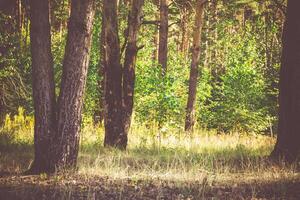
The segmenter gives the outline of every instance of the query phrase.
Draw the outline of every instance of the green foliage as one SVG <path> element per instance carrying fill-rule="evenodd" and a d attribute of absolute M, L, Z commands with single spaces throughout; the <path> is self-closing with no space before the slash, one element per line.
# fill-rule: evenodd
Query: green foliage
<path fill-rule="evenodd" d="M 156 122 L 161 127 L 168 124 L 179 127 L 183 124 L 183 117 L 185 110 L 187 91 L 186 79 L 188 71 L 187 65 L 181 61 L 184 59 L 179 59 L 175 60 L 171 60 L 169 64 L 169 69 L 165 76 L 162 75 L 162 67 L 155 63 L 149 63 L 138 62 L 136 79 L 135 100 L 135 114 L 138 121 L 146 123 Z"/>
<path fill-rule="evenodd" d="M 196 111 L 198 128 L 217 129 L 222 132 L 229 132 L 236 130 L 260 133 L 272 128 L 276 130 L 277 113 L 278 77 L 280 63 L 281 45 L 281 31 L 284 18 L 273 1 L 240 0 L 216 1 L 212 0 L 206 4 L 203 22 L 200 71 L 197 93 Z M 188 11 L 189 42 L 191 42 L 193 19 L 193 1 L 185 1 L 177 0 L 169 6 L 170 26 L 168 44 L 168 69 L 166 75 L 162 76 L 161 66 L 157 64 L 156 56 L 157 44 L 157 25 L 151 24 L 142 24 L 139 34 L 138 46 L 145 46 L 138 52 L 136 71 L 136 78 L 134 106 L 134 120 L 140 124 L 153 125 L 157 126 L 162 130 L 182 129 L 184 125 L 188 89 L 189 69 L 191 61 L 191 55 L 183 55 L 179 52 L 182 39 L 182 15 Z M 0 56 L 0 115 L 3 121 L 6 113 L 17 114 L 17 107 L 24 107 L 27 113 L 33 114 L 31 91 L 29 24 L 24 22 L 22 31 L 16 31 L 16 20 L 11 16 L 7 16 L 2 13 L 0 17 L 0 43 L 5 45 L 7 51 L 4 56 Z M 99 42 L 101 30 L 101 12 L 98 8 L 94 25 L 92 47 L 90 55 L 90 63 L 84 100 L 84 116 L 91 119 L 100 108 L 99 101 L 99 81 L 103 78 L 99 73 Z M 61 2 L 54 2 L 51 12 L 52 27 L 51 31 L 56 89 L 56 94 L 59 95 L 59 90 L 67 31 L 68 4 Z M 119 8 L 120 40 L 122 46 L 125 40 L 128 15 L 128 4 L 122 3 Z M 143 12 L 145 21 L 153 21 L 158 20 L 158 6 L 152 1 L 145 1 Z M 11 31 L 6 27 L 10 27 L 14 31 Z"/>
<path fill-rule="evenodd" d="M 26 108 L 26 110 L 30 111 L 32 107 L 31 101 L 30 70 L 30 59 L 29 48 L 27 44 L 28 37 L 21 38 L 19 33 L 15 31 L 16 29 L 16 25 L 10 16 L 4 14 L 0 12 L 0 120 L 1 122 L 6 113 L 11 113 L 16 114 L 19 106 L 21 105 Z M 22 34 L 26 34 L 26 30 L 22 29 Z"/>
<path fill-rule="evenodd" d="M 32 144 L 33 142 L 33 134 L 34 122 L 32 117 L 28 116 L 25 115 L 25 111 L 24 108 L 20 107 L 18 109 L 18 114 L 12 117 L 10 115 L 6 115 L 3 125 L 0 128 L 0 149 L 4 149 L 9 146 L 13 144 L 16 145 L 28 144 Z"/>
<path fill-rule="evenodd" d="M 85 97 L 84 102 L 84 112 L 86 115 L 93 116 L 96 111 L 99 110 L 100 105 L 99 104 L 100 92 L 99 85 L 99 81 L 103 78 L 99 73 L 99 69 L 100 65 L 99 63 L 100 57 L 99 53 L 100 53 L 100 46 L 101 22 L 101 16 L 99 13 L 98 16 L 95 18 L 94 25 L 92 42 L 92 46 L 90 56 L 90 60 L 88 73 L 87 80 Z"/>
<path fill-rule="evenodd" d="M 206 11 L 205 20 L 208 22 L 204 25 L 203 36 L 203 40 L 207 42 L 203 44 L 203 65 L 210 70 L 209 84 L 211 87 L 211 96 L 205 101 L 198 102 L 199 107 L 198 114 L 200 125 L 203 127 L 228 132 L 236 130 L 251 132 L 261 133 L 269 130 L 269 128 L 276 129 L 277 115 L 278 76 L 280 61 L 280 52 L 281 46 L 280 41 L 281 35 L 282 19 L 273 11 L 277 8 L 269 1 L 262 2 L 250 1 L 239 1 L 231 4 L 218 4 L 218 15 L 216 19 L 213 8 L 209 7 Z M 200 82 L 207 82 L 201 79 Z"/>
<path fill-rule="evenodd" d="M 215 128 L 221 131 L 229 131 L 234 130 L 252 132 L 260 132 L 265 130 L 270 126 L 268 119 L 271 117 L 265 104 L 266 98 L 266 82 L 261 67 L 264 63 L 263 59 L 260 55 L 258 45 L 255 36 L 247 28 L 240 34 L 226 38 L 227 42 L 226 44 L 228 48 L 227 57 L 224 63 L 225 71 L 215 83 L 213 94 L 210 99 L 210 104 L 208 104 L 209 116 L 210 117 L 204 116 L 202 118 L 209 128 Z"/>

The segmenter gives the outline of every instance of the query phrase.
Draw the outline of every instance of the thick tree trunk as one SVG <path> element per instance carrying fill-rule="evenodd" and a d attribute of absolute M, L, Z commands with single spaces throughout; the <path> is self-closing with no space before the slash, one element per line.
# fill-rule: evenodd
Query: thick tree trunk
<path fill-rule="evenodd" d="M 106 115 L 105 120 L 105 134 L 104 145 L 114 147 L 125 149 L 124 138 L 128 136 L 123 134 L 122 117 L 122 69 L 120 61 L 120 43 L 118 33 L 118 18 L 117 14 L 118 6 L 118 0 L 103 0 L 103 17 L 105 44 L 105 88 L 105 111 Z"/>
<path fill-rule="evenodd" d="M 300 4 L 299 0 L 288 0 L 287 17 L 283 33 L 283 48 L 280 75 L 280 80 L 279 87 L 280 91 L 279 98 L 279 122 L 277 142 L 274 150 L 271 155 L 272 158 L 277 159 L 284 159 L 291 162 L 295 161 L 299 157 L 300 149 L 300 125 L 299 121 L 300 105 L 300 44 L 300 14 L 299 10 Z"/>
<path fill-rule="evenodd" d="M 35 113 L 34 139 L 35 153 L 34 161 L 29 171 L 31 173 L 51 172 L 53 169 L 50 164 L 50 148 L 55 126 L 55 88 L 54 81 L 53 64 L 51 50 L 50 25 L 49 20 L 49 4 L 48 0 L 30 0 L 31 20 L 31 25 L 30 29 L 31 43 L 32 67 L 32 75 L 33 97 Z"/>
<path fill-rule="evenodd" d="M 138 49 L 137 46 L 137 37 L 141 22 L 142 7 L 144 2 L 143 0 L 131 0 L 131 9 L 128 18 L 128 25 L 127 29 L 128 33 L 126 41 L 127 41 L 125 52 L 125 56 L 123 69 L 122 70 L 120 47 L 118 32 L 117 5 L 117 1 L 110 2 L 112 1 L 105 0 L 103 3 L 104 8 L 103 11 L 103 18 L 105 55 L 105 60 L 104 64 L 105 68 L 105 102 L 106 107 L 105 112 L 105 136 L 104 145 L 121 149 L 126 149 L 127 143 L 127 137 L 130 126 L 133 106 L 134 83 L 135 79 L 135 62 Z"/>
<path fill-rule="evenodd" d="M 64 59 L 62 79 L 60 93 L 58 100 L 57 121 L 57 131 L 55 136 L 55 140 L 53 144 L 53 149 L 55 152 L 55 157 L 52 159 L 57 171 L 65 169 L 72 169 L 76 167 L 78 152 L 79 148 L 80 130 L 82 109 L 83 97 L 86 81 L 89 62 L 89 55 L 91 44 L 93 19 L 94 17 L 94 0 L 72 0 L 71 5 L 71 13 L 68 25 L 68 31 L 65 55 Z"/>
<path fill-rule="evenodd" d="M 194 29 L 193 38 L 192 55 L 192 59 L 190 71 L 189 88 L 188 98 L 186 111 L 185 130 L 190 132 L 193 128 L 195 123 L 195 111 L 196 95 L 197 89 L 198 71 L 198 67 L 200 60 L 200 56 L 201 34 L 202 24 L 203 6 L 204 4 L 200 1 L 198 0 L 196 4 L 196 12 Z"/>
<path fill-rule="evenodd" d="M 142 11 L 142 7 L 144 2 L 143 0 L 132 0 L 131 10 L 128 19 L 128 41 L 127 46 L 125 52 L 125 58 L 123 70 L 123 118 L 124 134 L 127 137 L 122 140 L 127 146 L 127 138 L 128 132 L 131 124 L 131 120 L 133 108 L 134 87 L 135 85 L 135 70 L 136 58 L 138 50 L 137 43 L 138 32 L 141 24 Z"/>
<path fill-rule="evenodd" d="M 158 61 L 161 66 L 162 66 L 163 72 L 165 75 L 167 68 L 168 49 L 168 0 L 160 0 L 160 17 L 159 36 L 159 44 Z"/>

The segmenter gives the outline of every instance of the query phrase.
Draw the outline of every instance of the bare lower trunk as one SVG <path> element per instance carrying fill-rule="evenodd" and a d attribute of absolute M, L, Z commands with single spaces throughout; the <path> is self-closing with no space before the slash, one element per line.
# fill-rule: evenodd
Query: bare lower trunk
<path fill-rule="evenodd" d="M 272 158 L 277 159 L 284 159 L 291 162 L 295 161 L 299 157 L 300 149 L 300 133 L 299 135 L 300 127 L 299 119 L 300 107 L 300 56 L 299 58 L 300 50 L 300 22 L 299 20 L 300 14 L 298 9 L 300 5 L 298 0 L 289 0 L 288 3 L 287 17 L 283 33 L 283 48 L 280 75 L 280 80 L 279 87 L 280 91 L 279 98 L 279 122 L 277 143 L 274 150 L 271 155 Z"/>
<path fill-rule="evenodd" d="M 189 89 L 187 105 L 186 111 L 185 130 L 190 132 L 193 128 L 195 123 L 195 108 L 196 98 L 197 88 L 198 72 L 198 68 L 200 60 L 200 55 L 201 35 L 202 23 L 203 7 L 203 3 L 199 2 L 198 0 L 196 7 L 196 12 L 194 29 L 193 38 L 192 57 L 192 61 L 190 70 Z"/>
<path fill-rule="evenodd" d="M 106 104 L 105 131 L 105 136 L 104 145 L 121 149 L 126 149 L 127 145 L 127 137 L 130 126 L 133 106 L 134 85 L 135 77 L 135 64 L 137 52 L 138 51 L 137 42 L 138 31 L 141 24 L 141 19 L 143 0 L 131 0 L 131 9 L 128 18 L 128 25 L 127 29 L 128 33 L 126 40 L 127 42 L 125 52 L 125 56 L 123 69 L 122 69 L 120 48 L 120 44 L 118 35 L 117 2 L 116 0 L 112 1 L 105 0 L 103 6 L 104 6 L 103 13 L 103 20 L 105 43 L 105 63 L 104 61 L 105 69 L 105 100 Z"/>
<path fill-rule="evenodd" d="M 118 5 L 118 0 L 103 0 L 103 23 L 105 27 L 104 29 L 105 45 L 105 103 L 105 114 L 106 112 L 105 121 L 105 134 L 104 145 L 114 147 L 125 149 L 124 140 L 125 135 L 123 135 L 122 118 L 122 69 L 120 61 L 120 43 L 118 33 L 118 19 L 117 15 Z"/>
<path fill-rule="evenodd" d="M 33 97 L 35 114 L 34 139 L 35 154 L 33 163 L 29 172 L 34 173 L 49 172 L 53 171 L 50 161 L 50 147 L 55 127 L 55 95 L 53 65 L 51 50 L 50 25 L 49 20 L 49 4 L 48 0 L 30 0 L 31 20 L 31 25 L 30 29 L 31 41 L 32 67 L 32 75 Z"/>
<path fill-rule="evenodd" d="M 123 119 L 124 133 L 126 136 L 126 140 L 125 138 L 124 142 L 127 146 L 127 137 L 128 133 L 131 123 L 131 119 L 133 108 L 134 87 L 135 85 L 135 68 L 137 52 L 138 52 L 137 41 L 138 33 L 141 23 L 142 8 L 144 1 L 142 0 L 133 0 L 130 13 L 128 19 L 128 42 L 125 53 L 125 58 L 123 70 Z"/>
<path fill-rule="evenodd" d="M 168 0 L 160 0 L 160 17 L 159 36 L 159 44 L 158 61 L 161 66 L 162 66 L 163 72 L 165 74 L 167 69 L 167 65 L 168 49 Z"/>
<path fill-rule="evenodd" d="M 91 44 L 93 19 L 94 17 L 94 0 L 72 0 L 71 5 L 71 13 L 68 25 L 68 32 L 64 62 L 60 94 L 58 99 L 57 122 L 57 130 L 53 147 L 54 152 L 55 150 L 55 155 L 53 159 L 53 163 L 58 171 L 64 169 L 71 169 L 76 167 L 79 146 L 80 130 L 82 109 L 83 97 L 86 81 L 89 62 L 89 55 Z"/>

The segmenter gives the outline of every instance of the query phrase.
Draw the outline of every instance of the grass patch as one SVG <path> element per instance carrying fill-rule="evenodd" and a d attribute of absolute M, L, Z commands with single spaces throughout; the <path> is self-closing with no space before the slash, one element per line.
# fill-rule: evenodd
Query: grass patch
<path fill-rule="evenodd" d="M 40 197 L 54 193 L 53 199 L 93 199 L 97 198 L 108 199 L 221 199 L 265 198 L 274 198 L 278 196 L 283 199 L 292 199 L 298 195 L 300 187 L 299 163 L 294 165 L 288 165 L 284 163 L 277 165 L 272 164 L 266 159 L 275 145 L 275 138 L 262 135 L 234 133 L 228 134 L 219 134 L 203 130 L 199 130 L 190 135 L 177 129 L 163 132 L 152 128 L 140 126 L 133 126 L 129 138 L 129 145 L 126 151 L 104 148 L 103 143 L 104 133 L 103 128 L 94 126 L 86 123 L 82 130 L 81 143 L 78 164 L 78 172 L 73 174 L 63 174 L 50 177 L 46 175 L 23 177 L 20 173 L 26 170 L 33 159 L 32 131 L 28 129 L 21 129 L 12 133 L 15 134 L 13 142 L 0 148 L 0 194 L 11 195 L 19 195 Z M 290 191 L 291 186 L 294 190 Z"/>

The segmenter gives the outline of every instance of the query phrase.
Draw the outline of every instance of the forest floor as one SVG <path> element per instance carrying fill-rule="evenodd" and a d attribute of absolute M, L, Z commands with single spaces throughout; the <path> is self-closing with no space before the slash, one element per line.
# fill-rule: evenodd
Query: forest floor
<path fill-rule="evenodd" d="M 11 144 L 0 148 L 0 199 L 108 199 L 190 199 L 300 199 L 300 162 L 290 166 L 284 163 L 276 164 L 270 163 L 267 158 L 275 143 L 275 139 L 269 136 L 240 134 L 231 134 L 227 135 L 207 133 L 197 133 L 193 137 L 184 135 L 168 135 L 138 134 L 129 138 L 129 146 L 127 151 L 123 152 L 113 149 L 107 149 L 102 147 L 103 134 L 85 133 L 82 138 L 79 158 L 78 169 L 75 173 L 68 173 L 52 175 L 43 174 L 36 176 L 26 176 L 22 175 L 33 160 L 33 144 Z"/>

